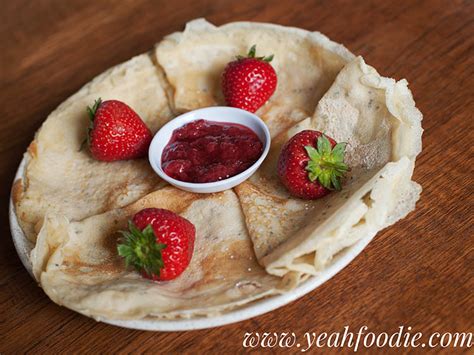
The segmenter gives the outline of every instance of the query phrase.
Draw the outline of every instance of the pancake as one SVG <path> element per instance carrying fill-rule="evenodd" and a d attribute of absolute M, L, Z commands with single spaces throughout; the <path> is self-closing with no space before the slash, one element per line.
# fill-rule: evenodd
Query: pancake
<path fill-rule="evenodd" d="M 37 241 L 31 255 L 34 275 L 41 286 L 54 302 L 96 319 L 188 318 L 220 314 L 265 297 L 292 290 L 312 275 L 317 275 L 331 264 L 340 253 L 363 238 L 371 238 L 413 210 L 422 188 L 412 180 L 415 159 L 421 150 L 421 113 L 417 110 L 406 81 L 384 78 L 358 57 L 320 33 L 268 24 L 241 22 L 216 27 L 201 18 L 187 24 L 185 30 L 165 37 L 150 54 L 143 54 L 105 72 L 63 103 L 48 118 L 29 147 L 24 179 L 15 183 L 13 197 L 19 221 L 28 238 Z M 257 55 L 275 54 L 273 64 L 278 76 L 278 90 L 258 112 L 269 127 L 273 138 L 270 153 L 258 171 L 249 179 L 232 190 L 214 194 L 193 194 L 165 185 L 151 169 L 146 159 L 107 163 L 93 160 L 87 151 L 78 151 L 88 124 L 85 108 L 97 98 L 122 100 L 136 110 L 154 133 L 172 117 L 174 113 L 224 103 L 219 84 L 222 70 L 237 54 L 244 54 L 252 44 L 257 44 Z M 142 277 L 138 272 L 126 269 L 116 250 L 118 232 L 134 214 L 147 206 L 170 209 L 193 222 L 197 232 L 194 254 L 190 265 L 181 276 L 170 282 L 153 282 Z M 336 139 L 348 143 L 346 161 L 351 170 L 343 182 L 343 189 L 317 201 L 305 201 L 291 197 L 278 179 L 276 166 L 281 147 L 291 136 L 305 129 L 317 129 Z"/>
<path fill-rule="evenodd" d="M 78 220 L 131 203 L 163 184 L 151 168 L 146 157 L 141 159 L 109 163 L 98 161 L 92 158 L 87 148 L 80 150 L 81 145 L 85 138 L 89 121 L 86 108 L 100 97 L 104 100 L 113 99 L 124 101 L 136 111 L 154 133 L 172 117 L 165 90 L 167 86 L 162 73 L 153 63 L 149 54 L 142 54 L 101 74 L 64 102 L 50 114 L 36 135 L 25 156 L 27 163 L 23 179 L 17 182 L 12 195 L 21 227 L 29 239 L 34 241 L 47 211 L 59 211 L 72 220 Z"/>
<path fill-rule="evenodd" d="M 417 110 L 405 80 L 399 81 L 382 77 L 359 56 L 344 67 L 328 91 L 319 102 L 314 115 L 296 125 L 273 140 L 269 155 L 257 172 L 248 180 L 235 188 L 240 199 L 257 258 L 270 274 L 282 276 L 292 271 L 315 275 L 326 267 L 337 253 L 366 237 L 373 236 L 380 230 L 402 218 L 413 209 L 421 191 L 421 187 L 411 180 L 416 156 L 421 150 L 421 113 Z M 341 142 L 347 142 L 345 161 L 352 170 L 345 181 L 341 192 L 334 192 L 322 199 L 311 201 L 291 197 L 277 178 L 277 161 L 283 144 L 295 134 L 306 129 L 319 130 Z"/>
<path fill-rule="evenodd" d="M 232 190 L 214 194 L 201 195 L 185 192 L 173 187 L 166 187 L 144 197 L 126 208 L 114 210 L 88 218 L 80 222 L 69 222 L 64 216 L 48 214 L 32 256 L 34 274 L 47 294 L 54 302 L 96 319 L 186 318 L 197 316 L 207 316 L 239 307 L 249 302 L 280 292 L 277 288 L 284 287 L 281 279 L 270 275 L 257 263 L 247 231 L 238 199 Z M 126 229 L 127 221 L 139 210 L 150 207 L 165 208 L 178 213 L 193 223 L 197 229 L 194 253 L 189 266 L 178 278 L 167 282 L 156 282 L 143 278 L 138 272 L 126 270 L 123 260 L 116 254 L 118 231 Z"/>
<path fill-rule="evenodd" d="M 245 55 L 254 43 L 257 49 L 257 56 L 275 54 L 271 63 L 277 74 L 278 80 L 277 89 L 268 102 L 255 113 L 267 123 L 272 137 L 312 114 L 318 101 L 328 89 L 343 66 L 355 56 L 344 47 L 330 40 L 319 32 L 312 32 L 301 29 L 270 24 L 249 22 L 236 22 L 217 27 L 202 19 L 188 22 L 184 31 L 175 33 L 165 37 L 156 47 L 157 62 L 162 66 L 171 85 L 174 89 L 173 104 L 176 111 L 186 111 L 206 106 L 225 105 L 220 88 L 221 74 L 227 63 L 239 55 Z"/>

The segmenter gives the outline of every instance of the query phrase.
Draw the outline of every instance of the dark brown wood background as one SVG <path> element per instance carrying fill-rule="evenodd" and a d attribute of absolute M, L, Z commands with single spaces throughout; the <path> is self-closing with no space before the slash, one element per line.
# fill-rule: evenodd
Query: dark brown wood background
<path fill-rule="evenodd" d="M 0 0 L 1 77 L 0 90 L 0 192 L 1 196 L 0 307 L 0 353 L 25 352 L 240 352 L 244 333 L 252 331 L 292 331 L 302 336 L 305 331 L 326 332 L 341 330 L 347 324 L 353 331 L 364 325 L 377 332 L 395 332 L 401 324 L 425 333 L 474 330 L 473 180 L 474 60 L 474 1 L 258 1 L 254 0 L 222 1 L 131 1 L 48 1 Z M 362 56 L 383 75 L 408 79 L 418 106 L 424 115 L 423 151 L 417 162 L 415 180 L 422 184 L 424 191 L 415 211 L 402 221 L 379 234 L 360 256 L 331 280 L 299 300 L 273 312 L 236 324 L 208 330 L 170 333 L 155 333 L 124 329 L 99 323 L 52 303 L 24 270 L 12 244 L 7 215 L 7 205 L 12 179 L 26 147 L 49 112 L 93 77 L 109 67 L 149 49 L 166 34 L 183 28 L 185 22 L 197 17 L 204 17 L 217 24 L 238 20 L 263 21 L 320 31 Z"/>

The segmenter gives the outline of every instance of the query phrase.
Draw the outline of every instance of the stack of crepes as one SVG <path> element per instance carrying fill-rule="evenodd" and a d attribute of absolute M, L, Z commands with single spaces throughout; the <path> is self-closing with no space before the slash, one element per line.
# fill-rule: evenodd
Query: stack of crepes
<path fill-rule="evenodd" d="M 14 184 L 13 195 L 17 216 L 25 235 L 36 245 L 30 256 L 35 277 L 49 297 L 55 302 L 97 319 L 186 318 L 219 314 L 270 295 L 288 292 L 312 275 L 317 275 L 335 260 L 344 250 L 363 238 L 370 238 L 414 209 L 421 187 L 411 180 L 416 156 L 421 151 L 422 115 L 416 107 L 406 81 L 382 77 L 360 57 L 356 57 L 345 48 L 319 33 L 269 24 L 241 22 L 217 27 L 200 18 L 188 23 L 184 31 L 166 36 L 152 52 L 138 56 L 99 75 L 51 113 L 36 135 L 25 156 L 27 162 L 23 178 Z M 86 107 L 99 97 L 124 101 L 134 109 L 154 132 L 179 113 L 201 107 L 225 104 L 220 88 L 220 76 L 226 64 L 255 44 L 260 53 L 274 53 L 273 65 L 278 75 L 277 91 L 257 113 L 267 124 L 272 134 L 272 148 L 263 165 L 250 179 L 233 189 L 214 194 L 192 194 L 164 184 L 151 169 L 146 159 L 109 163 L 93 160 L 87 150 L 79 150 L 88 126 Z M 116 249 L 118 231 L 125 229 L 129 218 L 144 207 L 166 208 L 182 215 L 195 225 L 197 233 L 194 253 L 190 266 L 179 278 L 169 282 L 153 282 L 126 268 Z M 282 144 L 302 129 L 316 129 L 347 145 L 346 162 L 352 170 L 344 181 L 342 190 L 317 201 L 306 201 L 290 197 L 277 178 L 276 163 Z"/>

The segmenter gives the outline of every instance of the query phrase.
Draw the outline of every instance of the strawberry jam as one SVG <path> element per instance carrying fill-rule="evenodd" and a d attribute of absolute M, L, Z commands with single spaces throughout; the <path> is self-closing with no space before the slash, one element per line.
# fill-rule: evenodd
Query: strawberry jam
<path fill-rule="evenodd" d="M 225 179 L 241 173 L 255 163 L 263 152 L 263 145 L 256 133 L 247 127 L 238 124 L 217 122 L 200 119 L 191 122 L 175 130 L 170 140 L 162 152 L 162 168 L 168 176 L 181 181 L 197 183 L 213 182 Z"/>

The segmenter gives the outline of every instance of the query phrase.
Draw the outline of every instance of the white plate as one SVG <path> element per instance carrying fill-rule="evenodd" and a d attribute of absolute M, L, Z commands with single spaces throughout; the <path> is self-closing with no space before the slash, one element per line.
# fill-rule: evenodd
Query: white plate
<path fill-rule="evenodd" d="M 145 319 L 141 320 L 116 320 L 100 319 L 106 323 L 126 328 L 159 331 L 179 331 L 210 328 L 233 323 L 248 319 L 276 309 L 285 305 L 299 298 L 313 290 L 328 280 L 340 271 L 352 261 L 367 245 L 372 238 L 365 238 L 340 253 L 334 260 L 320 275 L 311 277 L 296 288 L 290 292 L 269 297 L 246 305 L 241 308 L 231 311 L 222 315 L 207 317 L 190 319 L 166 320 Z M 20 227 L 16 216 L 11 198 L 10 199 L 9 214 L 10 224 L 14 245 L 21 260 L 24 266 L 32 276 L 32 266 L 29 258 L 30 252 L 33 247 L 32 243 L 28 241 Z M 18 169 L 15 177 L 15 181 L 23 176 L 26 161 L 23 159 Z"/>

